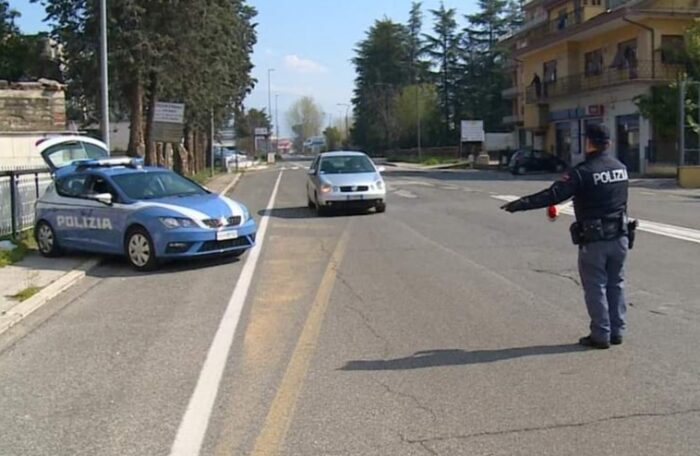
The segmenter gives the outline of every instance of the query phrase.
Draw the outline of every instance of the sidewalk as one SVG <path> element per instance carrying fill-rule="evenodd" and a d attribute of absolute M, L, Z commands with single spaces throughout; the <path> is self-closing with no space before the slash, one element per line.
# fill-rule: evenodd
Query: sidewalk
<path fill-rule="evenodd" d="M 37 251 L 31 250 L 20 262 L 0 268 L 0 335 L 35 310 L 83 278 L 88 271 L 99 264 L 101 257 L 97 255 L 75 253 L 55 258 L 43 258 Z M 240 173 L 219 174 L 205 184 L 209 189 L 217 193 L 223 191 L 239 177 Z"/>

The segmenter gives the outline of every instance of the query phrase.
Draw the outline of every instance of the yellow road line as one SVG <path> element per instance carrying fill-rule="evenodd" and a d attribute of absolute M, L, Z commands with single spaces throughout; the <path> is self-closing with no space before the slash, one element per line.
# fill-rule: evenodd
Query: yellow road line
<path fill-rule="evenodd" d="M 332 255 L 321 282 L 303 329 L 279 387 L 252 452 L 252 456 L 274 456 L 278 454 L 280 447 L 284 440 L 292 420 L 300 392 L 314 352 L 336 278 L 337 272 L 346 250 L 350 230 L 346 227 Z"/>

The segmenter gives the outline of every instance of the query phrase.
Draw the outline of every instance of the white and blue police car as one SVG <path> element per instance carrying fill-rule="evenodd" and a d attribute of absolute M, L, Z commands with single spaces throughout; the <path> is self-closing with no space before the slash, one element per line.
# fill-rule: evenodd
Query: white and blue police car
<path fill-rule="evenodd" d="M 46 256 L 56 256 L 63 250 L 79 250 L 99 253 L 124 255 L 136 270 L 152 270 L 163 260 L 219 254 L 239 256 L 255 244 L 256 224 L 245 206 L 226 197 L 215 194 L 194 182 L 164 168 L 143 166 L 141 160 L 129 158 L 110 158 L 106 146 L 99 141 L 85 137 L 75 136 L 50 139 L 40 143 L 39 150 L 54 174 L 53 182 L 37 203 L 35 234 L 40 253 Z"/>

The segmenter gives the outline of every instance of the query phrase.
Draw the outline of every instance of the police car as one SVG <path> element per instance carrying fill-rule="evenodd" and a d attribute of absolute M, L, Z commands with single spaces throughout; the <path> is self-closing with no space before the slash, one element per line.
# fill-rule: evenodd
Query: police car
<path fill-rule="evenodd" d="M 161 260 L 194 257 L 216 254 L 240 255 L 255 244 L 256 225 L 245 206 L 226 197 L 215 194 L 201 186 L 167 169 L 155 167 L 143 167 L 141 160 L 129 158 L 109 158 L 109 152 L 102 142 L 86 137 L 75 136 L 50 139 L 39 144 L 39 151 L 54 174 L 54 181 L 37 203 L 35 234 L 40 253 L 46 256 L 57 256 L 64 248 L 109 254 L 124 254 L 135 270 L 153 270 Z"/>

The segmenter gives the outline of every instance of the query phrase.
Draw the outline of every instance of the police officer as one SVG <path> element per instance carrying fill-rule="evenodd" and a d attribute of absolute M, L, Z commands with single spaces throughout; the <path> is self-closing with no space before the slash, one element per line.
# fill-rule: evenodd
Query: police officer
<path fill-rule="evenodd" d="M 606 152 L 610 142 L 608 130 L 604 126 L 590 125 L 586 130 L 586 160 L 568 172 L 548 189 L 519 199 L 504 205 L 502 209 L 511 212 L 530 210 L 558 204 L 572 197 L 577 221 L 571 227 L 572 241 L 579 246 L 578 267 L 584 290 L 586 305 L 591 321 L 589 335 L 580 339 L 579 343 L 584 346 L 601 349 L 621 344 L 626 326 L 626 304 L 624 294 L 624 263 L 634 234 L 635 222 L 629 222 L 626 213 L 628 198 L 628 175 L 626 166 Z"/>

